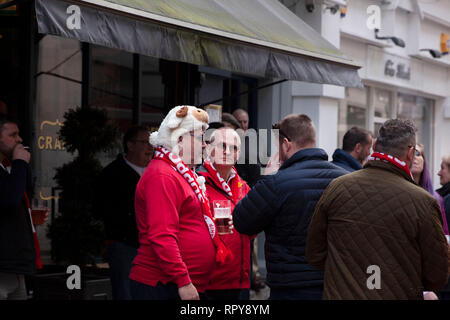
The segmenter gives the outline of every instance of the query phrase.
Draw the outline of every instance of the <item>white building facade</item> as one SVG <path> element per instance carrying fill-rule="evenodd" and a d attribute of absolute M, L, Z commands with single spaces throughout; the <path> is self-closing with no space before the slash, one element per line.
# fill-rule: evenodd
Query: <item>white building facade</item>
<path fill-rule="evenodd" d="M 404 118 L 413 119 L 418 129 L 418 143 L 425 145 L 425 152 L 435 187 L 439 187 L 439 180 L 436 174 L 439 169 L 442 156 L 450 154 L 450 55 L 444 55 L 440 58 L 433 58 L 429 52 L 420 49 L 433 49 L 441 52 L 441 34 L 450 34 L 450 1 L 392 0 L 365 0 L 331 1 L 279 0 L 287 7 L 316 30 L 326 39 L 362 66 L 358 73 L 364 85 L 363 89 L 289 81 L 261 90 L 258 97 L 258 127 L 266 129 L 289 113 L 304 113 L 312 118 L 317 128 L 318 138 L 318 146 L 326 150 L 330 158 L 335 149 L 342 146 L 342 138 L 345 132 L 353 126 L 363 127 L 375 133 L 383 122 L 391 118 Z M 375 38 L 374 26 L 379 27 L 378 36 L 394 36 L 404 41 L 405 47 L 396 46 L 392 40 L 379 40 Z M 346 15 L 341 17 L 340 10 L 334 12 L 333 5 L 347 3 Z M 306 4 L 314 3 L 314 10 L 308 10 Z"/>

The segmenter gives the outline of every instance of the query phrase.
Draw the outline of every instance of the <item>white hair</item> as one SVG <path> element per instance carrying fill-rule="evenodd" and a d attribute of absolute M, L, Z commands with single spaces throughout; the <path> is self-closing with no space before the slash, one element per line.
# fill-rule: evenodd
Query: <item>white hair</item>
<path fill-rule="evenodd" d="M 241 143 L 241 139 L 238 133 L 234 129 L 226 127 L 222 127 L 214 130 L 210 137 L 210 143 L 212 144 L 214 141 L 218 132 L 222 131 L 226 131 L 231 133 L 238 142 L 237 141 L 239 150 L 240 149 Z M 228 136 L 228 133 L 224 134 Z"/>

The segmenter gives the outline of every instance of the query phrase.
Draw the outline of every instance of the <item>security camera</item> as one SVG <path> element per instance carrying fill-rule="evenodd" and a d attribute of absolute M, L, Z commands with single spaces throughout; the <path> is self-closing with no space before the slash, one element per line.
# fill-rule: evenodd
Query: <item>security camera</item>
<path fill-rule="evenodd" d="M 405 43 L 402 39 L 395 37 L 391 37 L 391 38 L 395 45 L 396 45 L 403 48 L 405 47 Z"/>
<path fill-rule="evenodd" d="M 315 9 L 315 7 L 314 0 L 305 0 L 305 7 L 308 12 L 312 13 Z"/>
<path fill-rule="evenodd" d="M 325 8 L 330 10 L 330 11 L 333 15 L 337 13 L 337 12 L 340 8 L 339 5 L 335 5 L 333 6 Z"/>
<path fill-rule="evenodd" d="M 433 58 L 441 58 L 442 54 L 439 50 L 429 49 L 420 49 L 420 51 L 428 51 Z"/>

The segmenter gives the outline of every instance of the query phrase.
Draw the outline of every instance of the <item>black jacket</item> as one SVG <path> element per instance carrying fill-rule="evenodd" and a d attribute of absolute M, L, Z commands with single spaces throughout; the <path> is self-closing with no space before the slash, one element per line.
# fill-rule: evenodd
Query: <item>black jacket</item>
<path fill-rule="evenodd" d="M 347 152 L 341 149 L 336 149 L 332 156 L 333 160 L 332 163 L 340 167 L 349 172 L 353 172 L 357 170 L 359 170 L 363 168 L 361 164 Z"/>
<path fill-rule="evenodd" d="M 265 254 L 267 269 L 267 282 L 271 288 L 288 288 L 321 287 L 323 283 L 323 272 L 307 264 L 305 256 L 305 247 L 308 228 L 317 203 L 324 190 L 333 179 L 347 173 L 342 169 L 328 162 L 328 157 L 324 149 L 312 148 L 299 151 L 286 161 L 275 175 L 263 177 L 242 201 L 238 203 L 233 212 L 233 222 L 237 231 L 249 235 L 256 234 L 264 230 L 266 238 L 265 247 Z"/>
<path fill-rule="evenodd" d="M 8 273 L 27 274 L 33 274 L 36 270 L 36 257 L 31 222 L 27 206 L 24 195 L 25 190 L 29 191 L 31 187 L 31 171 L 29 166 L 24 160 L 13 160 L 10 174 L 0 166 L 0 272 Z"/>
<path fill-rule="evenodd" d="M 103 169 L 98 181 L 98 188 L 99 194 L 96 200 L 96 211 L 100 219 L 104 221 L 106 236 L 108 240 L 120 241 L 137 248 L 139 246 L 134 204 L 136 187 L 140 177 L 138 173 L 125 162 L 122 154 L 119 154 L 116 159 Z"/>
<path fill-rule="evenodd" d="M 237 169 L 238 174 L 242 179 L 246 181 L 249 186 L 252 187 L 256 184 L 259 179 L 261 175 L 261 166 L 258 160 L 258 148 L 250 147 L 250 141 L 248 137 L 245 137 L 243 147 L 244 153 L 240 156 L 244 158 L 239 160 L 235 167 L 236 171 Z M 244 160 L 243 163 L 239 163 L 242 160 Z M 255 161 L 256 159 L 256 163 L 252 163 Z"/>
<path fill-rule="evenodd" d="M 436 191 L 443 199 L 445 212 L 446 214 L 447 223 L 450 224 L 450 182 L 449 182 Z"/>

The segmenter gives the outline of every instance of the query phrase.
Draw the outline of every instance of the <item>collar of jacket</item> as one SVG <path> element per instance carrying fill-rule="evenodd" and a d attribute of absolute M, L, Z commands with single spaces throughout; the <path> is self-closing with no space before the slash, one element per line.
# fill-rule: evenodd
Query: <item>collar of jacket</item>
<path fill-rule="evenodd" d="M 115 161 L 117 161 L 117 162 L 121 167 L 126 168 L 127 171 L 132 172 L 138 176 L 140 177 L 138 173 L 130 166 L 129 166 L 125 160 L 125 155 L 121 153 L 120 152 L 117 156 Z"/>
<path fill-rule="evenodd" d="M 281 170 L 285 169 L 297 162 L 305 161 L 310 160 L 323 160 L 328 161 L 328 156 L 325 150 L 318 148 L 306 148 L 308 149 L 303 149 L 298 151 L 288 159 L 284 162 L 280 169 Z"/>
<path fill-rule="evenodd" d="M 227 193 L 225 192 L 221 186 L 217 184 L 216 180 L 212 178 L 209 172 L 204 166 L 203 164 L 195 168 L 195 172 L 199 175 L 203 176 L 205 179 L 207 183 L 214 187 L 228 197 L 229 197 Z M 240 179 L 238 174 L 235 174 L 237 175 L 233 178 L 236 179 Z M 229 184 L 230 188 L 232 187 L 231 184 Z M 230 181 L 226 182 L 229 183 Z"/>
<path fill-rule="evenodd" d="M 404 178 L 410 182 L 415 184 L 417 185 L 411 177 L 404 171 L 392 164 L 387 162 L 381 161 L 372 160 L 368 161 L 364 167 L 365 168 L 373 167 L 375 168 L 379 168 L 384 170 L 389 171 Z"/>
<path fill-rule="evenodd" d="M 341 149 L 336 149 L 332 156 L 333 160 L 333 161 L 347 164 L 350 167 L 355 170 L 359 170 L 362 169 L 362 165 L 352 156 L 347 152 Z"/>
<path fill-rule="evenodd" d="M 450 182 L 447 183 L 440 188 L 435 191 L 440 195 L 440 196 L 444 198 L 446 196 L 450 194 Z"/>

